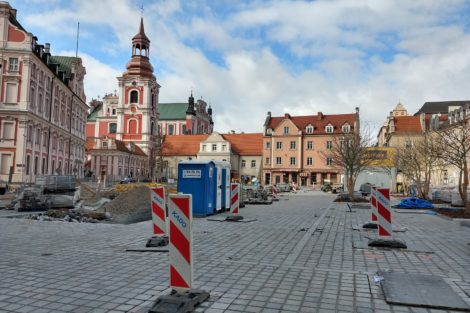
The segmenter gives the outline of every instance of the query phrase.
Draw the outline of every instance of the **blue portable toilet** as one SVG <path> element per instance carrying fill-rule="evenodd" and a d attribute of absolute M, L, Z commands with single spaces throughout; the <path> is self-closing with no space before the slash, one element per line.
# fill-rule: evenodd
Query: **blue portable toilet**
<path fill-rule="evenodd" d="M 193 216 L 205 216 L 213 214 L 216 207 L 217 199 L 217 169 L 216 164 L 212 161 L 194 160 L 196 161 L 183 161 L 178 164 L 178 180 L 177 191 L 183 193 L 192 195 L 193 207 Z"/>

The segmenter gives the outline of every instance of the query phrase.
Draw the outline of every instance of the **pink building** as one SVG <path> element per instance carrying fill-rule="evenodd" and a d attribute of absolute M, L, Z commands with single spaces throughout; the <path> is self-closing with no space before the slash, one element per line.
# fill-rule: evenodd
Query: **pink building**
<path fill-rule="evenodd" d="M 272 117 L 270 111 L 264 124 L 263 155 L 263 167 L 262 172 L 264 184 L 285 183 L 295 182 L 301 186 L 319 186 L 326 181 L 333 183 L 340 183 L 342 172 L 333 166 L 334 160 L 324 158 L 323 153 L 332 148 L 334 136 L 359 130 L 359 111 L 356 107 L 356 113 L 348 114 L 325 115 L 319 111 L 317 115 L 305 116 L 291 116 L 287 114 L 280 117 Z"/>
<path fill-rule="evenodd" d="M 85 127 L 87 111 L 83 82 L 86 73 L 81 58 L 51 55 L 50 44 L 39 45 L 35 36 L 23 28 L 17 19 L 17 12 L 7 2 L 0 2 L 0 61 L 2 66 L 0 80 L 0 180 L 18 182 L 34 182 L 37 175 L 46 174 L 57 174 L 83 176 L 85 136 Z"/>

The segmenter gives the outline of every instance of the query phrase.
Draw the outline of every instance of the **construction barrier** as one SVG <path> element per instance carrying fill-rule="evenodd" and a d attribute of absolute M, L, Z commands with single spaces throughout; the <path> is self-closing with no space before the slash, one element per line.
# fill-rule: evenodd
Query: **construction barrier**
<path fill-rule="evenodd" d="M 272 195 L 273 199 L 278 199 L 278 193 L 277 186 L 275 185 L 273 185 L 272 190 Z"/>
<path fill-rule="evenodd" d="M 231 186 L 231 200 L 230 213 L 234 215 L 240 214 L 239 213 L 239 204 L 240 188 L 240 184 L 236 183 L 232 183 Z"/>
<path fill-rule="evenodd" d="M 378 214 L 378 233 L 379 237 L 391 237 L 392 231 L 391 211 L 390 200 L 390 190 L 387 188 L 376 188 L 376 199 Z"/>
<path fill-rule="evenodd" d="M 166 233 L 166 210 L 165 191 L 165 187 L 161 186 L 160 187 L 152 188 L 150 192 L 151 197 L 151 201 L 153 232 L 153 236 L 164 236 Z"/>
<path fill-rule="evenodd" d="M 377 187 L 375 186 L 371 186 L 370 192 L 371 192 L 370 200 L 371 204 L 371 221 L 372 223 L 376 223 L 378 219 L 377 216 L 378 212 L 377 211 L 377 206 L 376 193 Z"/>
<path fill-rule="evenodd" d="M 192 195 L 188 194 L 171 194 L 169 197 L 169 218 L 170 222 L 169 233 L 170 240 L 169 251 L 170 273 L 170 287 L 182 294 L 191 288 L 192 284 L 193 273 L 192 262 L 193 258 L 192 235 Z"/>

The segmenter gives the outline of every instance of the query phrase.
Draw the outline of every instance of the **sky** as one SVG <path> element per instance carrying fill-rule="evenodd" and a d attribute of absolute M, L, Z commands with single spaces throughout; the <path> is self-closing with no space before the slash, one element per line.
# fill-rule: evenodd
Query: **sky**
<path fill-rule="evenodd" d="M 9 3 L 18 10 L 17 18 L 26 29 L 38 37 L 40 43 L 50 42 L 52 55 L 75 55 L 78 21 L 80 25 L 78 54 L 86 66 L 85 89 L 87 100 L 100 97 L 117 89 L 117 77 L 121 75 L 131 56 L 131 38 L 137 33 L 143 8 L 145 31 L 150 40 L 150 57 L 160 88 L 160 102 L 186 102 L 192 89 L 196 98 L 202 98 L 212 106 L 215 130 L 219 132 L 262 132 L 264 120 L 269 110 L 273 116 L 298 115 L 353 113 L 356 107 L 360 108 L 361 123 L 376 131 L 399 101 L 413 114 L 427 101 L 468 100 L 470 95 L 470 1 L 456 0 L 410 0 L 268 1 L 216 0 L 212 1 L 144 0 L 16 0 Z"/>

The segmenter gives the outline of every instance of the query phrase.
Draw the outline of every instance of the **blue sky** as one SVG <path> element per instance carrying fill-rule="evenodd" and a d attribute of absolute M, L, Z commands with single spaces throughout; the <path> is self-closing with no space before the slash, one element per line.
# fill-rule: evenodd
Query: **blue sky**
<path fill-rule="evenodd" d="M 36 35 L 40 42 L 50 42 L 53 54 L 75 54 L 76 22 L 80 21 L 79 53 L 87 67 L 86 90 L 88 100 L 112 92 L 117 86 L 116 77 L 120 75 L 130 57 L 132 36 L 137 32 L 143 3 L 145 28 L 151 42 L 151 60 L 158 80 L 161 85 L 160 102 L 186 101 L 190 91 L 210 102 L 214 110 L 215 127 L 217 131 L 260 132 L 267 110 L 276 115 L 316 114 L 319 110 L 326 114 L 354 112 L 356 106 L 360 107 L 362 121 L 374 129 L 380 126 L 399 99 L 412 114 L 426 101 L 455 100 L 470 99 L 470 38 L 469 33 L 470 1 L 456 1 L 425 0 L 408 1 L 366 0 L 322 1 L 185 1 L 68 0 L 23 0 L 10 2 L 18 11 L 18 19 L 26 29 Z"/>

